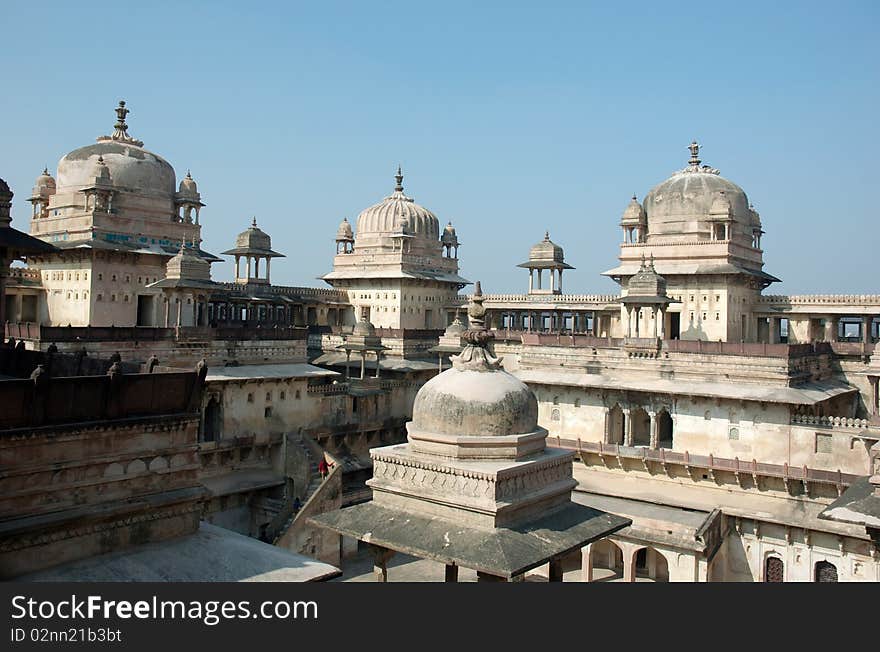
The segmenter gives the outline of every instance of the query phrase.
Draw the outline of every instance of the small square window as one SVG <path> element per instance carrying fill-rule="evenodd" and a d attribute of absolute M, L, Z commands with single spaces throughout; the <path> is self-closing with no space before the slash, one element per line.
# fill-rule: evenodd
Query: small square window
<path fill-rule="evenodd" d="M 254 398 L 253 393 L 248 393 L 247 396 L 247 401 L 248 403 L 252 403 L 254 402 Z"/>
<path fill-rule="evenodd" d="M 267 406 L 264 410 L 264 418 L 268 418 L 272 417 L 272 408 L 271 406 Z"/>
<path fill-rule="evenodd" d="M 265 398 L 265 399 L 267 402 L 272 400 L 272 394 L 271 392 L 267 392 Z"/>
<path fill-rule="evenodd" d="M 285 400 L 286 396 L 286 394 L 284 391 L 280 391 L 279 398 L 279 400 Z"/>
<path fill-rule="evenodd" d="M 301 391 L 298 389 L 297 389 L 295 394 L 295 398 L 298 399 L 302 398 L 301 397 Z"/>

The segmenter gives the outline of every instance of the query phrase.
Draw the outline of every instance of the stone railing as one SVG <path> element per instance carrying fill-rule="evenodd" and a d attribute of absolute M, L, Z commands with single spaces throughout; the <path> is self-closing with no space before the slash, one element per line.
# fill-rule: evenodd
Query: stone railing
<path fill-rule="evenodd" d="M 5 326 L 5 337 L 34 341 L 53 342 L 100 342 L 117 341 L 136 342 L 166 340 L 306 340 L 308 332 L 305 327 L 270 325 L 225 325 L 216 327 L 202 326 L 187 326 L 172 328 L 134 326 L 130 327 L 99 327 L 45 326 L 35 323 L 17 323 L 7 322 Z"/>
<path fill-rule="evenodd" d="M 14 267 L 9 269 L 7 279 L 13 282 L 17 280 L 36 282 L 41 282 L 40 270 L 31 268 Z"/>
<path fill-rule="evenodd" d="M 766 295 L 758 297 L 756 303 L 761 304 L 809 305 L 846 306 L 880 306 L 880 294 L 866 295 L 843 294 L 839 295 L 828 294 L 826 295 Z"/>
<path fill-rule="evenodd" d="M 867 419 L 862 419 L 849 417 L 829 416 L 799 415 L 792 415 L 791 422 L 792 425 L 799 425 L 836 428 L 865 429 L 872 427 L 871 422 Z"/>
<path fill-rule="evenodd" d="M 543 303 L 549 302 L 562 303 L 580 303 L 603 304 L 619 302 L 621 296 L 615 295 L 571 294 L 484 294 L 484 301 L 489 304 L 496 303 L 534 302 Z M 464 305 L 470 302 L 472 295 L 458 295 L 457 299 Z"/>
<path fill-rule="evenodd" d="M 687 451 L 679 452 L 663 449 L 652 449 L 645 447 L 631 447 L 614 444 L 567 439 L 556 437 L 547 437 L 547 446 L 576 451 L 582 455 L 586 453 L 595 454 L 603 458 L 610 458 L 636 460 L 646 463 L 651 462 L 665 466 L 670 464 L 684 466 L 690 474 L 692 469 L 726 472 L 739 476 L 766 477 L 779 478 L 785 481 L 814 482 L 834 485 L 839 493 L 862 476 L 835 471 L 793 466 L 786 464 L 779 465 L 745 460 L 716 457 L 712 455 L 695 455 Z"/>
<path fill-rule="evenodd" d="M 349 383 L 332 383 L 307 386 L 307 394 L 316 395 L 322 395 L 326 396 L 331 395 L 339 395 L 346 394 L 350 387 Z"/>
<path fill-rule="evenodd" d="M 288 286 L 284 286 L 265 284 L 252 284 L 252 287 L 262 293 L 290 296 L 317 297 L 316 298 L 339 301 L 348 303 L 348 297 L 345 291 L 327 288 L 319 288 Z M 219 284 L 225 289 L 232 291 L 241 291 L 249 287 L 248 285 L 231 282 L 223 282 Z"/>

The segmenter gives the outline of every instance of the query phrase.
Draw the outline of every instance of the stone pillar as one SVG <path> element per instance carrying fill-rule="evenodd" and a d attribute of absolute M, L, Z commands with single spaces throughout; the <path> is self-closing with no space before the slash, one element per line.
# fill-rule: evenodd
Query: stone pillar
<path fill-rule="evenodd" d="M 16 294 L 14 301 L 13 313 L 13 317 L 10 321 L 17 323 L 21 323 L 22 313 L 22 306 L 23 298 L 21 294 Z"/>
<path fill-rule="evenodd" d="M 533 274 L 534 270 L 533 269 L 529 269 L 529 292 L 531 293 L 533 289 L 533 283 L 534 279 L 533 278 Z"/>
<path fill-rule="evenodd" d="M 632 425 L 631 412 L 630 408 L 622 408 L 624 416 L 625 422 L 624 445 L 632 447 L 633 443 L 633 436 Z"/>
<path fill-rule="evenodd" d="M 381 351 L 378 350 L 375 352 L 376 356 L 376 361 L 377 367 L 375 375 L 375 378 L 379 379 L 380 375 L 380 363 Z"/>
<path fill-rule="evenodd" d="M 659 320 L 658 318 L 658 338 L 662 340 L 665 339 L 665 322 L 666 312 L 662 307 L 658 309 Z"/>
<path fill-rule="evenodd" d="M 240 278 L 240 256 L 236 255 L 235 258 L 235 277 L 236 279 Z"/>
<path fill-rule="evenodd" d="M 265 278 L 268 284 L 269 281 L 270 275 L 270 262 L 271 258 L 267 256 L 266 261 L 266 273 Z"/>
<path fill-rule="evenodd" d="M 839 319 L 836 315 L 831 317 L 832 329 L 832 339 L 829 341 L 835 341 L 833 342 L 839 341 Z"/>
<path fill-rule="evenodd" d="M 607 444 L 611 444 L 611 409 L 607 407 L 603 407 L 604 415 L 604 435 L 603 442 Z"/>
<path fill-rule="evenodd" d="M 632 311 L 631 307 L 627 305 L 625 309 L 626 309 L 627 318 L 627 322 L 626 337 L 632 337 Z"/>
<path fill-rule="evenodd" d="M 362 356 L 360 378 L 363 379 L 365 378 L 365 365 L 366 351 L 361 352 Z"/>
<path fill-rule="evenodd" d="M 347 349 L 346 350 L 346 380 L 349 380 L 351 376 L 350 375 L 350 365 L 349 367 L 351 350 Z"/>
<path fill-rule="evenodd" d="M 623 582 L 635 582 L 636 571 L 635 566 L 635 559 L 636 551 L 627 549 L 627 552 L 624 553 L 623 558 Z"/>
<path fill-rule="evenodd" d="M 370 544 L 370 548 L 374 561 L 374 572 L 377 582 L 387 582 L 387 564 L 394 554 L 393 550 Z"/>
<path fill-rule="evenodd" d="M 563 573 L 562 562 L 560 558 L 554 558 L 549 563 L 549 573 L 548 582 L 563 582 Z"/>
<path fill-rule="evenodd" d="M 558 272 L 558 289 L 561 295 L 562 291 L 562 279 L 563 269 L 559 269 Z"/>
<path fill-rule="evenodd" d="M 180 298 L 181 297 L 177 297 L 177 327 L 181 327 L 182 315 L 182 302 Z"/>
<path fill-rule="evenodd" d="M 636 306 L 633 312 L 634 316 L 634 322 L 635 326 L 634 331 L 634 337 L 639 339 L 640 335 L 640 322 L 641 308 L 640 306 Z"/>
<path fill-rule="evenodd" d="M 650 410 L 649 414 L 650 422 L 650 427 L 649 431 L 650 435 L 650 449 L 656 449 L 659 447 L 659 443 L 658 422 L 656 418 L 656 412 Z"/>
<path fill-rule="evenodd" d="M 454 564 L 445 564 L 445 582 L 458 582 L 458 566 Z"/>
<path fill-rule="evenodd" d="M 593 582 L 593 566 L 591 554 L 591 548 L 592 544 L 587 544 L 581 548 L 582 562 L 581 570 L 582 574 L 582 582 Z"/>
<path fill-rule="evenodd" d="M 165 298 L 165 314 L 164 325 L 167 329 L 169 326 L 170 301 L 170 299 L 167 295 Z"/>
<path fill-rule="evenodd" d="M 862 342 L 865 344 L 871 344 L 871 328 L 872 316 L 865 315 L 862 319 Z"/>

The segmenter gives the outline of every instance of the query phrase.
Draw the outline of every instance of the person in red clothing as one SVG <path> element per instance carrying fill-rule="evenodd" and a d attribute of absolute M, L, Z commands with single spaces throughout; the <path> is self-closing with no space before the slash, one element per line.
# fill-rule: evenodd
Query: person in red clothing
<path fill-rule="evenodd" d="M 329 471 L 329 467 L 324 459 L 321 459 L 318 465 L 318 470 L 322 478 L 326 478 Z"/>

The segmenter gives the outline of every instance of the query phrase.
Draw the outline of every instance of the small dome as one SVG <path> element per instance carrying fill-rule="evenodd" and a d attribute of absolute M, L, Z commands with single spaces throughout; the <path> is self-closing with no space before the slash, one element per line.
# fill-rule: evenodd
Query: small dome
<path fill-rule="evenodd" d="M 102 156 L 99 156 L 95 163 L 93 174 L 95 179 L 100 181 L 111 182 L 111 176 L 109 168 L 104 161 Z"/>
<path fill-rule="evenodd" d="M 364 236 L 371 235 L 387 235 L 397 232 L 403 223 L 406 224 L 408 234 L 434 240 L 439 240 L 439 220 L 431 211 L 415 203 L 413 199 L 405 195 L 403 191 L 403 176 L 400 167 L 395 178 L 397 182 L 394 192 L 382 201 L 362 211 L 357 218 L 357 232 L 359 240 Z"/>
<path fill-rule="evenodd" d="M 362 337 L 374 337 L 376 334 L 375 327 L 363 316 L 360 321 L 354 326 L 352 333 L 353 336 Z"/>
<path fill-rule="evenodd" d="M 667 280 L 655 271 L 653 255 L 647 264 L 643 256 L 639 270 L 629 281 L 627 285 L 627 296 L 661 297 L 666 296 L 667 290 Z"/>
<path fill-rule="evenodd" d="M 538 405 L 534 393 L 521 381 L 507 372 L 500 369 L 488 370 L 461 369 L 453 367 L 436 376 L 422 386 L 415 398 L 411 428 L 422 433 L 468 437 L 493 437 L 530 434 L 537 431 Z"/>
<path fill-rule="evenodd" d="M 444 337 L 460 337 L 466 332 L 466 328 L 457 316 L 454 321 L 447 327 L 444 333 Z"/>
<path fill-rule="evenodd" d="M 42 173 L 36 180 L 34 186 L 34 191 L 45 189 L 54 192 L 56 188 L 56 181 L 49 173 L 47 168 L 44 168 Z"/>
<path fill-rule="evenodd" d="M 192 177 L 189 170 L 188 170 L 185 178 L 181 180 L 179 187 L 179 194 L 185 194 L 194 196 L 198 194 L 197 184 Z"/>
<path fill-rule="evenodd" d="M 456 231 L 450 220 L 446 226 L 443 231 L 441 239 L 443 243 L 453 243 L 457 242 L 457 236 Z"/>
<path fill-rule="evenodd" d="M 646 214 L 643 207 L 634 194 L 631 200 L 624 212 L 622 218 L 622 222 L 627 223 L 634 223 L 643 224 L 646 220 Z"/>
<path fill-rule="evenodd" d="M 564 253 L 562 247 L 552 242 L 549 238 L 549 232 L 545 232 L 545 236 L 543 240 L 535 245 L 530 249 L 529 262 L 542 262 L 546 261 L 557 262 L 564 262 Z"/>
<path fill-rule="evenodd" d="M 348 241 L 353 240 L 353 233 L 352 228 L 346 217 L 340 224 L 336 234 L 336 241 Z"/>
<path fill-rule="evenodd" d="M 256 218 L 254 217 L 252 222 L 252 226 L 246 230 L 238 234 L 236 238 L 236 248 L 241 248 L 267 250 L 271 249 L 271 240 L 270 236 L 257 227 Z"/>

